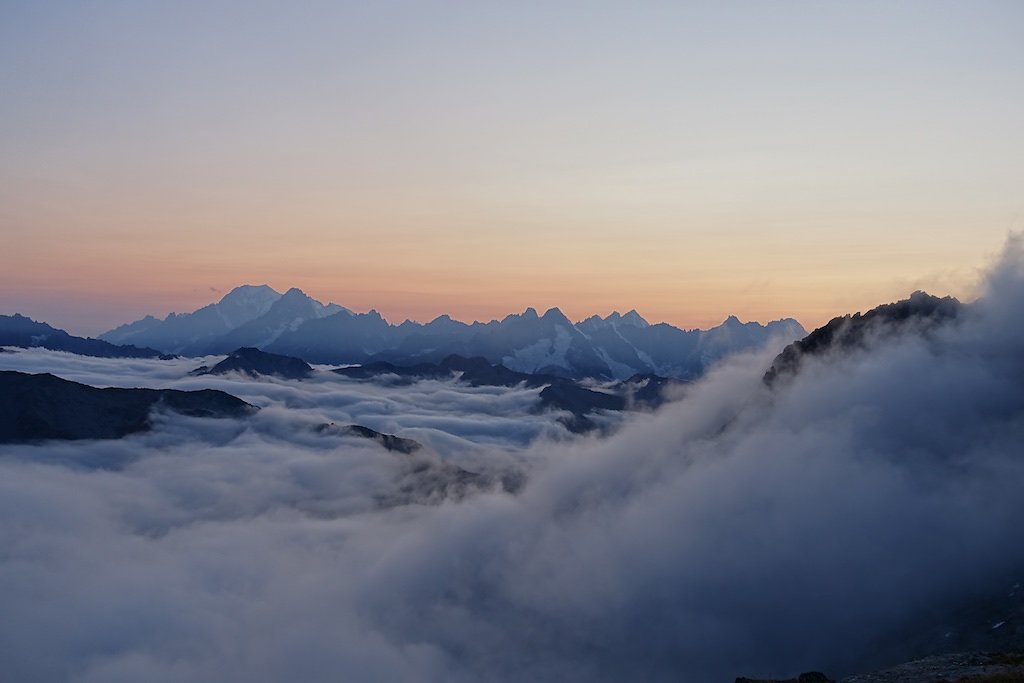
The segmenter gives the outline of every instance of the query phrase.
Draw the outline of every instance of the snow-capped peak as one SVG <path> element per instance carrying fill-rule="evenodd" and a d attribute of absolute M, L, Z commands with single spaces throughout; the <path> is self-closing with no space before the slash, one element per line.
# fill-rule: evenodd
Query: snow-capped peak
<path fill-rule="evenodd" d="M 622 323 L 632 325 L 641 328 L 646 328 L 650 326 L 649 322 L 644 319 L 635 309 L 632 309 L 625 314 L 621 318 Z"/>

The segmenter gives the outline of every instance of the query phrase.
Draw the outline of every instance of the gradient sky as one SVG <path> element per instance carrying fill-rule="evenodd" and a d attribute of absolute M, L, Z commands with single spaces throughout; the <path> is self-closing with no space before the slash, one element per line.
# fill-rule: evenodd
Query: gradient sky
<path fill-rule="evenodd" d="M 729 314 L 762 321 L 792 315 L 808 326 L 905 295 L 917 288 L 969 298 L 977 273 L 1010 232 L 1024 227 L 1024 2 L 697 3 L 284 2 L 0 2 L 0 313 L 21 312 L 79 333 L 94 334 L 142 315 L 194 310 L 244 282 L 294 287 L 360 311 L 374 307 L 391 320 L 428 320 L 445 311 L 460 319 L 490 319 L 522 308 L 559 306 L 572 318 L 635 307 L 648 318 L 687 327 L 715 325 Z"/>

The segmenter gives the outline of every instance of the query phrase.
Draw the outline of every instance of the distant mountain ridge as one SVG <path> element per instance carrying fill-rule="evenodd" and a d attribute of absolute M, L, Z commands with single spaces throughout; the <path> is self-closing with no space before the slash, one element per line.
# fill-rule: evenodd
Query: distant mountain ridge
<path fill-rule="evenodd" d="M 296 327 L 307 320 L 348 310 L 333 303 L 325 305 L 306 296 L 301 290 L 293 288 L 282 294 L 266 285 L 242 285 L 234 289 L 217 302 L 185 314 L 170 313 L 163 321 L 151 316 L 116 328 L 100 335 L 100 339 L 115 344 L 131 344 L 149 346 L 171 353 L 185 355 L 205 355 L 215 353 L 224 353 L 241 346 L 263 346 L 272 342 L 287 329 Z"/>
<path fill-rule="evenodd" d="M 154 358 L 162 356 L 161 352 L 151 348 L 142 348 L 132 345 L 120 345 L 97 339 L 78 337 L 42 322 L 38 322 L 20 314 L 8 315 L 0 315 L 0 347 L 9 346 L 24 348 L 42 348 L 93 357 Z"/>
<path fill-rule="evenodd" d="M 162 321 L 150 316 L 99 335 L 110 343 L 146 345 L 170 354 L 197 355 L 226 353 L 240 347 L 251 347 L 316 363 L 362 363 L 380 361 L 402 364 L 438 362 L 449 356 L 481 357 L 519 372 L 581 378 L 626 379 L 638 373 L 680 378 L 698 378 L 708 366 L 732 353 L 757 348 L 774 338 L 786 343 L 805 336 L 806 330 L 791 317 L 764 325 L 754 322 L 742 323 L 732 315 L 719 326 L 708 330 L 682 330 L 666 323 L 651 324 L 634 310 L 572 322 L 556 307 L 541 315 L 533 308 L 488 322 L 463 323 L 445 314 L 425 324 L 408 321 L 393 326 L 375 310 L 359 314 L 335 304 L 324 305 L 294 287 L 282 295 L 266 285 L 245 285 L 231 291 L 218 302 L 188 314 L 170 315 Z"/>

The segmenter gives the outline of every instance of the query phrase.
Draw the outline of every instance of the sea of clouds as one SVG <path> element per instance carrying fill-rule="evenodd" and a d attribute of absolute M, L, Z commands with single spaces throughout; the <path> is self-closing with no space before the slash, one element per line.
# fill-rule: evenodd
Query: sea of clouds
<path fill-rule="evenodd" d="M 761 379 L 778 348 L 734 358 L 657 413 L 629 415 L 611 437 L 571 437 L 550 414 L 536 414 L 537 389 L 468 388 L 449 381 L 390 386 L 344 380 L 325 371 L 302 383 L 187 376 L 196 362 L 91 359 L 37 350 L 0 354 L 0 368 L 49 373 L 93 385 L 223 389 L 263 408 L 246 420 L 206 420 L 161 413 L 153 431 L 116 441 L 1 446 L 0 454 L 0 679 L 24 681 L 728 681 L 739 675 L 792 675 L 805 669 L 856 667 L 858 654 L 895 626 L 931 605 L 1018 570 L 1024 560 L 1024 250 L 1014 237 L 986 277 L 983 296 L 962 317 L 929 335 L 883 335 L 867 348 L 807 361 L 799 374 L 770 388 Z M 400 496 L 418 485 L 415 458 L 498 478 L 515 472 L 522 486 L 482 486 L 461 496 Z M 323 422 L 355 423 L 418 440 L 425 447 L 413 460 L 358 438 L 317 434 L 314 426 Z"/>

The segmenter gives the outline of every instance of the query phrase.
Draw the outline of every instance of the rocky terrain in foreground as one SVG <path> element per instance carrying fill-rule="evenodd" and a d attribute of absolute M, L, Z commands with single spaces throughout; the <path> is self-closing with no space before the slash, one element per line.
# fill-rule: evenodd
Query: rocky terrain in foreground
<path fill-rule="evenodd" d="M 891 668 L 875 672 L 854 675 L 843 679 L 841 683 L 1018 683 L 1024 680 L 1024 653 L 1002 653 L 974 652 L 933 656 L 899 665 Z"/>
<path fill-rule="evenodd" d="M 932 656 L 908 662 L 882 670 L 854 675 L 841 679 L 838 683 L 1021 683 L 1024 679 L 1024 652 L 970 652 Z M 734 683 L 836 683 L 822 672 L 807 672 L 790 679 L 757 679 L 738 677 Z"/>

